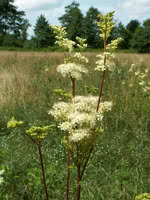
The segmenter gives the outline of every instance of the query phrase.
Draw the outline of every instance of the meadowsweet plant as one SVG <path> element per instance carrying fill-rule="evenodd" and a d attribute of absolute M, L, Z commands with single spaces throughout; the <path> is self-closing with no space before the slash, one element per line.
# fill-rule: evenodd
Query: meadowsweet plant
<path fill-rule="evenodd" d="M 107 44 L 107 41 L 113 28 L 115 24 L 115 22 L 113 22 L 114 11 L 112 11 L 105 15 L 99 14 L 98 16 L 99 22 L 98 20 L 97 24 L 100 30 L 100 37 L 103 39 L 104 43 L 104 53 L 99 55 L 97 55 L 98 60 L 96 61 L 96 65 L 95 70 L 97 71 L 101 71 L 103 72 L 103 76 L 102 77 L 100 91 L 98 103 L 97 107 L 97 111 L 98 111 L 102 95 L 103 84 L 105 75 L 105 71 L 112 71 L 114 70 L 116 66 L 114 60 L 115 56 L 114 51 L 118 46 L 119 42 L 123 39 L 119 38 L 112 40 L 110 44 Z"/>
<path fill-rule="evenodd" d="M 85 170 L 90 157 L 90 155 L 95 145 L 97 136 L 101 134 L 103 132 L 103 128 L 102 123 L 104 113 L 111 110 L 112 106 L 112 102 L 104 102 L 100 104 L 100 108 L 98 112 L 97 113 L 96 109 L 98 98 L 97 96 L 76 96 L 71 100 L 73 101 L 55 103 L 53 107 L 49 112 L 57 121 L 59 125 L 58 126 L 61 130 L 67 133 L 64 137 L 64 143 L 66 147 L 67 150 L 71 153 L 72 159 L 74 163 L 77 168 L 77 199 L 79 200 L 80 198 L 80 192 L 81 188 L 80 183 L 83 177 L 84 173 Z"/>
<path fill-rule="evenodd" d="M 62 74 L 63 77 L 69 76 L 78 80 L 82 78 L 81 77 L 82 73 L 86 73 L 89 71 L 83 66 L 86 65 L 88 63 L 88 59 L 79 52 L 74 52 L 75 47 L 78 47 L 80 51 L 87 47 L 86 40 L 79 37 L 76 37 L 76 42 L 73 41 L 66 38 L 67 32 L 66 34 L 65 27 L 53 26 L 52 26 L 56 35 L 56 40 L 57 38 L 56 45 L 57 43 L 60 47 L 64 47 L 67 50 L 69 54 L 65 57 L 64 62 L 64 64 L 62 64 L 57 67 L 57 71 Z M 70 68 L 69 66 L 70 64 Z"/>
<path fill-rule="evenodd" d="M 41 143 L 45 138 L 48 134 L 48 132 L 53 130 L 54 126 L 53 125 L 49 125 L 49 126 L 40 127 L 32 126 L 30 129 L 26 130 L 26 133 L 33 142 L 34 143 L 37 145 L 40 157 L 41 166 L 43 179 L 44 188 L 45 192 L 46 198 L 48 200 L 48 195 L 46 183 L 45 173 L 43 161 L 43 157 L 41 149 Z"/>
<path fill-rule="evenodd" d="M 33 126 L 29 129 L 25 131 L 25 135 L 27 135 L 37 147 L 39 152 L 40 158 L 41 168 L 42 172 L 43 182 L 46 198 L 46 200 L 48 200 L 48 195 L 46 183 L 45 173 L 43 161 L 43 157 L 41 149 L 41 143 L 45 138 L 48 135 L 49 131 L 52 131 L 54 127 L 53 125 L 48 125 L 50 126 L 39 127 Z M 18 121 L 13 117 L 12 116 L 11 120 L 8 121 L 7 126 L 9 128 L 16 128 L 18 126 L 23 124 L 23 121 Z"/>
<path fill-rule="evenodd" d="M 72 81 L 73 91 L 72 89 L 73 98 L 68 102 L 62 102 L 55 103 L 49 113 L 55 118 L 59 125 L 57 126 L 65 133 L 64 139 L 64 143 L 68 152 L 71 153 L 72 160 L 77 168 L 77 200 L 81 199 L 80 198 L 81 185 L 80 183 L 82 179 L 88 162 L 92 151 L 95 145 L 97 136 L 103 132 L 103 127 L 102 123 L 103 117 L 105 112 L 110 111 L 112 107 L 112 102 L 106 102 L 100 103 L 100 99 L 102 94 L 101 92 L 99 96 L 75 96 L 75 80 L 81 79 L 81 73 L 87 73 L 87 69 L 82 66 L 89 61 L 79 53 L 73 53 L 73 47 L 75 44 L 67 39 L 62 37 L 62 36 L 66 37 L 65 28 L 54 27 L 57 35 L 57 44 L 64 47 L 64 43 L 68 45 L 69 54 L 67 58 L 65 58 L 64 63 L 58 66 L 57 71 L 61 73 L 63 77 L 69 76 Z M 102 56 L 103 65 L 100 61 L 96 69 L 99 71 L 105 71 L 107 67 L 109 69 L 113 69 L 113 64 L 109 58 L 113 57 L 112 51 L 115 49 L 118 43 L 119 39 L 114 41 L 106 48 L 106 42 L 113 27 L 114 23 L 112 22 L 113 12 L 105 16 L 101 16 L 105 22 L 102 22 L 98 24 L 101 29 L 102 27 L 102 36 L 104 40 L 104 55 Z M 85 46 L 85 40 L 78 37 L 76 39 L 78 42 L 77 47 L 82 50 Z M 106 59 L 109 61 L 107 63 L 108 67 L 106 65 Z M 102 68 L 102 64 L 103 66 L 103 70 L 98 70 Z M 67 200 L 68 198 L 68 191 L 67 193 Z M 67 43 L 64 42 L 68 40 Z"/>
<path fill-rule="evenodd" d="M 74 53 L 74 48 L 77 47 L 78 47 L 80 51 L 87 47 L 86 40 L 79 37 L 76 37 L 76 42 L 73 41 L 68 39 L 66 36 L 67 35 L 66 28 L 64 27 L 56 26 L 52 26 L 56 35 L 56 40 L 57 38 L 56 44 L 60 45 L 59 46 L 64 48 L 68 50 L 68 54 L 65 58 L 64 61 L 65 62 L 57 67 L 57 72 L 59 72 L 65 79 L 65 77 L 69 77 L 71 79 L 72 85 L 72 96 L 75 97 L 75 84 L 76 80 L 78 80 L 82 79 L 82 74 L 84 74 L 88 73 L 88 71 L 85 66 L 88 62 L 88 59 L 79 52 Z M 68 160 L 67 179 L 67 194 L 66 199 L 68 200 L 69 198 L 69 180 L 70 174 L 69 170 L 70 162 L 70 158 L 69 147 L 68 150 Z"/>

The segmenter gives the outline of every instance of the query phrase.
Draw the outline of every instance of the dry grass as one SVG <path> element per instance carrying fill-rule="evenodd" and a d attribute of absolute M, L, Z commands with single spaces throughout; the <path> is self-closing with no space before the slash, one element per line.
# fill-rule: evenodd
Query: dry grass
<path fill-rule="evenodd" d="M 1 70 L 0 77 L 0 104 L 3 105 L 18 103 L 19 104 L 23 104 L 26 102 L 38 102 L 42 101 L 43 96 L 41 82 L 38 80 L 43 79 L 45 82 L 50 77 L 56 77 L 56 67 L 58 64 L 63 62 L 64 57 L 64 53 L 56 53 L 34 52 L 14 52 L 0 51 L 0 66 Z M 136 54 L 118 53 L 117 55 L 118 63 L 122 66 L 129 66 L 133 63 L 140 66 L 142 59 L 144 64 L 148 66 L 150 62 L 150 54 Z M 88 68 L 94 69 L 95 65 L 96 55 L 99 53 L 93 53 L 95 52 L 89 53 L 83 53 L 89 58 L 90 62 Z M 45 71 L 46 67 L 50 70 Z"/>

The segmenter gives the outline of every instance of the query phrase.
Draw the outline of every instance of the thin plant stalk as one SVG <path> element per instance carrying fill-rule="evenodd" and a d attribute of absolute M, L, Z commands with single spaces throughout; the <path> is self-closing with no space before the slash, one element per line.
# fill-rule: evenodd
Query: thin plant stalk
<path fill-rule="evenodd" d="M 50 199 L 48 197 L 48 195 L 46 183 L 45 173 L 43 161 L 43 156 L 42 155 L 40 143 L 39 143 L 30 136 L 28 134 L 24 134 L 27 135 L 32 141 L 32 142 L 36 144 L 37 145 L 40 157 L 40 162 L 42 171 L 43 183 L 46 197 L 46 200 Z"/>
<path fill-rule="evenodd" d="M 93 146 L 92 146 L 89 152 L 89 154 L 85 163 L 81 172 L 80 178 L 82 179 L 82 178 L 84 174 L 84 170 L 85 172 L 86 167 L 91 155 L 93 148 Z"/>
<path fill-rule="evenodd" d="M 77 166 L 77 200 L 80 200 L 81 184 L 80 186 L 81 176 L 80 170 L 80 166 L 81 165 Z"/>
<path fill-rule="evenodd" d="M 69 200 L 69 186 L 70 172 L 70 167 L 69 169 L 70 163 L 70 153 L 68 149 L 67 156 L 67 190 L 66 199 Z"/>
<path fill-rule="evenodd" d="M 70 153 L 68 149 L 67 156 L 67 189 L 66 196 L 66 200 L 69 200 L 69 186 L 70 172 L 70 167 L 69 169 L 70 165 Z M 75 78 L 72 78 L 71 76 L 72 88 L 72 96 L 75 97 Z"/>
<path fill-rule="evenodd" d="M 36 145 L 38 146 L 38 148 L 40 156 L 41 167 L 42 171 L 43 181 L 45 191 L 46 199 L 47 200 L 48 200 L 48 195 L 46 183 L 45 173 L 44 169 L 43 158 L 41 150 L 40 144 Z"/>
<path fill-rule="evenodd" d="M 77 165 L 77 200 L 80 200 L 80 196 L 81 188 L 80 181 L 81 181 L 84 174 L 84 172 L 86 168 L 88 162 L 90 158 L 91 152 L 92 154 L 93 147 L 94 146 L 92 146 L 89 152 L 89 154 L 85 163 L 81 172 L 80 166 L 81 168 L 80 164 L 78 167 Z M 101 101 L 102 95 L 103 85 L 105 76 L 105 72 L 104 70 L 102 78 L 101 83 L 100 89 L 98 102 L 96 111 L 98 112 L 100 103 Z M 106 52 L 106 46 L 107 48 L 106 39 L 106 34 L 105 32 L 104 43 L 104 52 Z M 106 54 L 104 57 L 104 66 L 106 63 Z M 73 84 L 73 81 L 72 82 Z"/>
<path fill-rule="evenodd" d="M 98 112 L 100 103 L 101 102 L 102 94 L 104 79 L 105 75 L 105 71 L 103 71 L 103 76 L 102 77 L 100 89 L 98 102 L 96 111 Z M 104 54 L 106 51 L 106 46 L 107 48 L 106 39 L 106 33 L 105 31 L 104 44 Z M 104 57 L 104 66 L 106 63 L 106 54 Z"/>
<path fill-rule="evenodd" d="M 72 78 L 71 76 L 72 86 L 72 96 L 75 97 L 75 78 Z"/>

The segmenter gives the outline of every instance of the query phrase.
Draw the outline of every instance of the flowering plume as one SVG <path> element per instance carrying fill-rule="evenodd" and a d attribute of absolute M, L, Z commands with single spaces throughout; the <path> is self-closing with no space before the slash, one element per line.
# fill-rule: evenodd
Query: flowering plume
<path fill-rule="evenodd" d="M 53 28 L 56 35 L 56 40 L 57 38 L 56 44 L 60 45 L 59 46 L 69 50 L 69 52 L 72 52 L 74 47 L 75 43 L 74 41 L 70 40 L 67 38 L 66 37 L 66 33 L 67 35 L 66 31 L 66 27 L 56 26 L 55 25 L 51 27 Z"/>
<path fill-rule="evenodd" d="M 112 107 L 112 103 L 111 102 L 107 102 L 101 103 L 100 108 L 98 112 L 96 112 L 96 107 L 98 99 L 98 97 L 92 96 L 86 96 L 88 97 L 82 96 L 76 96 L 71 101 L 67 103 L 65 102 L 61 102 L 54 104 L 53 108 L 49 111 L 49 115 L 50 113 L 58 122 L 59 120 L 59 128 L 63 131 L 67 131 L 68 134 L 67 139 L 69 145 L 73 145 L 72 144 L 77 142 L 81 143 L 86 140 L 92 141 L 88 138 L 92 138 L 95 134 L 97 126 L 97 121 L 101 122 L 103 118 L 104 112 L 109 111 L 110 111 Z"/>
<path fill-rule="evenodd" d="M 97 22 L 97 24 L 100 29 L 102 33 L 101 32 L 100 37 L 102 37 L 104 41 L 105 39 L 107 40 L 110 35 L 111 32 L 115 24 L 113 21 L 114 12 L 116 11 L 111 11 L 113 12 L 110 12 L 105 16 L 101 14 L 98 15 L 98 17 L 100 21 Z"/>
<path fill-rule="evenodd" d="M 52 26 L 56 35 L 56 39 L 57 39 L 56 43 L 60 46 L 66 49 L 68 49 L 69 53 L 69 57 L 68 55 L 64 60 L 64 64 L 59 65 L 57 69 L 58 72 L 64 77 L 68 76 L 77 80 L 81 79 L 83 73 L 87 73 L 89 71 L 83 66 L 88 63 L 88 59 L 79 52 L 75 53 L 73 52 L 75 44 L 81 50 L 88 46 L 85 44 L 86 40 L 79 37 L 76 37 L 76 39 L 77 43 L 73 41 L 66 38 L 67 33 L 66 32 L 66 28 L 64 27 L 56 26 Z"/>
<path fill-rule="evenodd" d="M 101 32 L 100 36 L 104 41 L 104 53 L 97 56 L 99 59 L 96 63 L 97 66 L 96 66 L 95 70 L 99 71 L 103 71 L 107 70 L 112 71 L 114 70 L 116 66 L 114 60 L 115 56 L 113 52 L 118 46 L 118 45 L 122 39 L 120 38 L 118 38 L 114 40 L 112 40 L 110 44 L 106 45 L 107 40 L 110 35 L 111 31 L 115 24 L 113 21 L 113 19 L 114 11 L 109 13 L 105 16 L 104 16 L 101 14 L 98 15 L 100 21 L 96 23 L 100 29 L 100 33 Z"/>

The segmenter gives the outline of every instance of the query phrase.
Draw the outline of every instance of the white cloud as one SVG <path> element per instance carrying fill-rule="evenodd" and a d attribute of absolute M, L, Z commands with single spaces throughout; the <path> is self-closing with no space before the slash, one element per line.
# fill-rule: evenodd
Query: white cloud
<path fill-rule="evenodd" d="M 136 19 L 140 21 L 141 22 L 146 19 L 149 18 L 150 18 L 149 12 L 150 8 L 150 0 L 120 0 L 120 3 L 117 5 L 116 10 L 119 20 L 120 21 L 126 24 L 131 20 Z"/>
<path fill-rule="evenodd" d="M 34 11 L 39 10 L 49 10 L 54 8 L 59 7 L 64 3 L 64 0 L 16 0 L 14 4 L 20 9 L 23 10 L 30 10 Z"/>
<path fill-rule="evenodd" d="M 59 23 L 58 18 L 64 14 L 64 5 L 65 0 L 15 0 L 14 4 L 17 6 L 19 10 L 25 11 L 25 15 L 26 14 L 25 18 L 29 20 L 29 22 L 32 26 L 28 29 L 29 36 L 33 35 L 33 29 L 37 20 L 37 19 L 41 14 L 44 15 L 51 25 L 52 24 L 57 24 Z"/>

